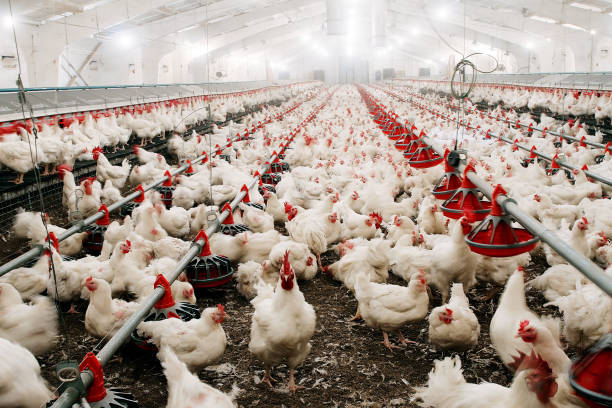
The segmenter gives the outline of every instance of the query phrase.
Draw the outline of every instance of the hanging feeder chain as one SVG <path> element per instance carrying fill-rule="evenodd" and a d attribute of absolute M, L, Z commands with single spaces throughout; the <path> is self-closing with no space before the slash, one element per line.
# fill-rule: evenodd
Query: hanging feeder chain
<path fill-rule="evenodd" d="M 98 353 L 96 356 L 102 366 L 108 362 L 116 351 L 120 348 L 142 320 L 144 320 L 154 306 L 163 296 L 165 292 L 164 287 L 160 285 L 154 289 L 153 293 L 141 303 L 141 307 L 136 311 L 110 339 Z M 192 246 L 177 265 L 175 269 L 167 276 L 167 280 L 170 284 L 175 281 L 187 266 L 189 262 L 201 252 L 202 248 L 206 241 L 203 239 L 193 242 Z M 73 387 L 68 387 L 53 404 L 50 408 L 64 408 L 69 407 L 80 398 L 79 391 Z M 259 180 L 256 176 L 251 182 L 246 191 L 240 191 L 239 193 L 230 204 L 233 211 L 246 195 L 249 190 L 254 189 Z M 221 213 L 215 224 L 207 228 L 206 235 L 210 236 L 215 233 L 219 226 L 229 215 L 230 211 L 226 210 Z M 93 373 L 89 370 L 83 370 L 80 374 L 82 382 L 86 389 L 91 385 L 94 379 Z M 262 167 L 263 174 L 271 168 L 269 164 Z M 167 178 L 166 177 L 155 184 L 158 184 Z M 141 192 L 136 192 L 138 196 Z M 326 101 L 332 96 L 330 95 Z"/>

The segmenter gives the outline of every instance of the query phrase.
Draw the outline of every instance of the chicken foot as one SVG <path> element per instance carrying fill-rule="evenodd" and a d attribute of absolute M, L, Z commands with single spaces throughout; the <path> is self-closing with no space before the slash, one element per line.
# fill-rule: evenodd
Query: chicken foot
<path fill-rule="evenodd" d="M 21 173 L 13 180 L 11 180 L 12 183 L 17 184 L 22 184 L 23 182 L 24 175 L 25 174 Z"/>
<path fill-rule="evenodd" d="M 324 269 L 322 265 L 321 258 L 320 254 L 316 254 L 317 258 L 318 266 L 321 271 L 325 270 Z"/>
<path fill-rule="evenodd" d="M 79 312 L 77 311 L 74 303 L 71 303 L 71 305 L 69 309 L 66 313 L 69 314 L 79 314 Z"/>
<path fill-rule="evenodd" d="M 349 321 L 355 321 L 361 319 L 362 319 L 362 317 L 358 307 L 355 314 Z"/>
<path fill-rule="evenodd" d="M 398 330 L 399 341 L 404 345 L 408 345 L 409 343 L 414 344 L 418 344 L 418 342 L 412 341 L 405 338 L 401 332 L 401 331 Z"/>
<path fill-rule="evenodd" d="M 290 375 L 288 385 L 287 383 L 287 388 L 293 393 L 294 393 L 299 389 L 304 388 L 303 386 L 299 386 L 295 384 L 294 371 L 294 369 L 290 369 Z"/>
<path fill-rule="evenodd" d="M 267 367 L 265 369 L 265 374 L 261 382 L 266 384 L 270 387 L 273 388 L 272 382 L 273 383 L 277 382 L 270 374 L 270 369 L 271 368 Z"/>
<path fill-rule="evenodd" d="M 383 331 L 383 339 L 384 339 L 382 343 L 391 351 L 393 351 L 394 349 L 398 349 L 401 347 L 397 346 L 396 346 L 390 343 L 387 332 Z"/>

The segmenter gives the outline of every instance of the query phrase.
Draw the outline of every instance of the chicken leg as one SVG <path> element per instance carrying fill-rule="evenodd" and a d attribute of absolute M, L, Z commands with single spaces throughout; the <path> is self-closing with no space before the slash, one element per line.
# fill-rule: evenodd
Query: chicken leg
<path fill-rule="evenodd" d="M 397 349 L 401 347 L 397 346 L 396 346 L 390 343 L 387 332 L 383 331 L 383 343 L 390 351 L 394 351 L 392 350 Z"/>
<path fill-rule="evenodd" d="M 294 369 L 290 369 L 290 374 L 289 381 L 287 387 L 292 393 L 294 393 L 299 389 L 304 388 L 303 386 L 299 386 L 295 384 L 294 373 Z"/>
<path fill-rule="evenodd" d="M 261 382 L 266 384 L 270 387 L 272 388 L 273 387 L 272 383 L 277 381 L 275 379 L 271 377 L 270 372 L 270 367 L 266 367 L 265 370 L 265 374 Z"/>
<path fill-rule="evenodd" d="M 406 345 L 410 343 L 413 344 L 418 344 L 417 342 L 406 339 L 401 332 L 401 331 L 398 330 L 399 341 L 404 345 Z"/>
<path fill-rule="evenodd" d="M 79 312 L 77 311 L 74 303 L 71 303 L 71 305 L 69 309 L 66 313 L 69 314 L 79 314 Z"/>
<path fill-rule="evenodd" d="M 321 258 L 320 254 L 315 255 L 317 256 L 317 260 L 319 268 L 319 269 L 323 271 L 324 269 L 321 262 Z"/>
<path fill-rule="evenodd" d="M 13 180 L 11 180 L 12 183 L 17 184 L 22 184 L 23 182 L 24 175 L 25 174 L 21 173 Z"/>
<path fill-rule="evenodd" d="M 358 307 L 355 314 L 349 321 L 355 321 L 361 319 L 362 317 Z"/>

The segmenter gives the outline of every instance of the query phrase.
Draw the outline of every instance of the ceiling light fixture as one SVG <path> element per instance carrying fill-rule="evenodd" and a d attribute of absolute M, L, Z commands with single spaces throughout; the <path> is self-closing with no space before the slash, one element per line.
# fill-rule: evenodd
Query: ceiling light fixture
<path fill-rule="evenodd" d="M 188 31 L 199 27 L 199 25 L 195 24 L 181 29 L 176 32 L 179 33 L 180 33 Z"/>
<path fill-rule="evenodd" d="M 444 19 L 447 15 L 447 9 L 442 7 L 443 8 L 438 9 L 437 13 L 437 17 L 440 19 Z"/>
<path fill-rule="evenodd" d="M 597 12 L 601 12 L 602 10 L 601 8 L 593 5 L 577 2 L 573 2 L 569 4 L 571 6 L 582 9 Z"/>
<path fill-rule="evenodd" d="M 12 16 L 7 15 L 3 17 L 3 23 L 5 27 L 9 28 L 13 26 L 13 21 L 11 17 Z"/>
<path fill-rule="evenodd" d="M 581 31 L 586 31 L 584 32 L 588 31 L 584 28 L 583 27 L 568 23 L 564 23 L 560 25 L 564 26 L 563 27 L 571 29 Z"/>
<path fill-rule="evenodd" d="M 598 32 L 594 29 L 591 29 L 590 32 L 591 35 L 594 35 Z"/>
<path fill-rule="evenodd" d="M 554 19 L 547 17 L 535 15 L 533 15 L 529 17 L 529 18 L 536 21 L 552 24 L 554 24 L 558 23 L 558 21 Z"/>

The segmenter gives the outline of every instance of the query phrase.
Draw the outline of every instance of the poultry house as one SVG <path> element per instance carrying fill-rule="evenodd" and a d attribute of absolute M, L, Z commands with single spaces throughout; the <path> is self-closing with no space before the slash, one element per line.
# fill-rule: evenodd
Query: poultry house
<path fill-rule="evenodd" d="M 14 284 L 9 310 L 24 310 L 15 322 L 24 335 L 14 339 L 40 355 L 43 376 L 54 389 L 59 383 L 52 368 L 66 337 L 54 342 L 58 314 L 66 322 L 71 342 L 92 346 L 90 336 L 106 339 L 104 380 L 132 392 L 142 406 L 196 407 L 207 406 L 355 405 L 470 407 L 583 407 L 566 376 L 568 361 L 609 332 L 611 306 L 608 295 L 567 262 L 563 247 L 557 255 L 546 244 L 553 235 L 561 238 L 597 267 L 609 264 L 611 226 L 606 186 L 590 176 L 609 174 L 609 155 L 603 147 L 606 135 L 593 132 L 592 120 L 582 117 L 571 123 L 543 108 L 554 102 L 567 110 L 574 97 L 539 95 L 545 116 L 525 111 L 530 103 L 522 89 L 489 91 L 502 96 L 506 106 L 451 100 L 440 83 L 396 80 L 367 85 L 278 84 L 261 90 L 179 98 L 45 119 L 39 164 L 58 168 L 62 183 L 52 176 L 41 180 L 63 189 L 67 221 L 51 205 L 18 213 L 13 228 L 20 241 L 8 234 L 8 247 L 31 245 L 42 256 L 0 277 L 0 286 Z M 500 184 L 516 202 L 482 214 L 467 210 L 451 219 L 439 186 L 447 186 L 440 151 L 456 147 L 482 184 Z M 514 215 L 516 206 L 550 231 L 526 248 L 493 239 L 493 251 L 478 236 L 485 228 L 481 215 L 494 218 L 510 236 L 527 234 Z M 107 225 L 99 225 L 102 251 L 99 256 L 82 256 L 81 218 L 98 210 L 101 203 L 112 204 Z M 153 353 L 131 353 L 128 331 L 138 346 L 158 349 L 161 366 L 147 364 Z M 201 317 L 185 322 L 168 312 L 177 306 L 203 310 Z M 598 105 L 579 95 L 582 105 L 571 104 L 573 111 L 591 112 Z M 383 332 L 383 345 L 363 347 L 375 329 Z M 226 203 L 231 206 L 234 225 L 218 225 Z M 171 293 L 175 306 L 161 307 L 160 286 Z M 63 316 L 69 302 L 79 309 L 88 307 L 83 316 Z M 558 169 L 530 154 L 557 155 Z M 21 134 L 0 129 L 0 136 L 11 142 L 21 140 Z M 157 320 L 140 321 L 154 302 Z M 48 248 L 46 228 L 62 239 Z M 578 139 L 559 142 L 559 136 L 542 132 L 544 128 Z M 460 350 L 462 358 L 434 361 L 450 355 L 445 349 Z M 427 164 L 410 155 L 412 150 L 431 155 Z M 164 199 L 156 188 L 168 171 L 172 176 L 163 187 Z M 288 387 L 273 387 L 272 370 Z M 564 163 L 591 169 L 564 172 Z M 236 198 L 252 185 L 242 203 Z M 474 90 L 488 98 L 477 81 Z M 41 212 L 50 211 L 56 227 Z M 123 348 L 120 358 L 108 359 Z"/>

